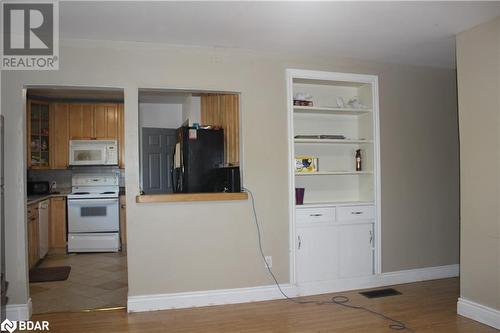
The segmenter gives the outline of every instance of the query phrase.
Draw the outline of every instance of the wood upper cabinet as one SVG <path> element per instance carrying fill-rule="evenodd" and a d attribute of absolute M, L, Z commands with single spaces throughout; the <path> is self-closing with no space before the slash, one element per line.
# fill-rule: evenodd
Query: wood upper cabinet
<path fill-rule="evenodd" d="M 50 199 L 50 207 L 49 230 L 49 247 L 51 251 L 58 250 L 63 251 L 66 247 L 66 197 L 54 197 Z"/>
<path fill-rule="evenodd" d="M 234 165 L 239 165 L 239 94 L 203 94 L 201 97 L 201 123 L 205 125 L 211 125 L 223 127 L 224 132 L 224 158 L 225 162 Z"/>
<path fill-rule="evenodd" d="M 118 104 L 96 104 L 94 107 L 94 137 L 97 139 L 118 139 Z"/>
<path fill-rule="evenodd" d="M 70 119 L 69 123 L 70 133 L 70 139 L 118 139 L 119 129 L 119 104 L 106 104 L 70 104 Z"/>
<path fill-rule="evenodd" d="M 70 105 L 66 103 L 55 103 L 50 106 L 50 169 L 65 169 L 68 167 L 69 143 L 69 136 L 70 132 L 69 125 L 69 117 Z"/>
<path fill-rule="evenodd" d="M 119 167 L 124 169 L 124 147 L 125 141 L 123 104 L 107 103 L 50 103 L 42 101 L 30 101 L 28 102 L 27 127 L 27 137 L 28 141 L 27 164 L 29 169 L 66 169 L 69 164 L 69 140 L 117 140 L 119 151 Z"/>
<path fill-rule="evenodd" d="M 118 110 L 117 114 L 118 118 L 118 137 L 119 159 L 119 167 L 121 168 L 125 168 L 125 132 L 124 109 L 123 104 L 118 104 Z"/>
<path fill-rule="evenodd" d="M 94 139 L 94 106 L 91 104 L 78 104 L 71 103 L 69 106 L 69 139 Z"/>

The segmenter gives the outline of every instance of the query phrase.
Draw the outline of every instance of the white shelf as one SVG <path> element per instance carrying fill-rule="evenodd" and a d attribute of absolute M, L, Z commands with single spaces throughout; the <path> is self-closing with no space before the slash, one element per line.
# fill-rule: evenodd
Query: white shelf
<path fill-rule="evenodd" d="M 296 205 L 294 206 L 298 209 L 304 208 L 302 209 L 320 207 L 341 206 L 347 206 L 368 205 L 374 205 L 374 201 L 342 201 L 334 202 L 330 201 L 328 202 L 306 202 L 305 201 L 303 205 Z"/>
<path fill-rule="evenodd" d="M 370 175 L 374 173 L 371 171 L 319 171 L 317 172 L 309 172 L 295 173 L 296 176 L 313 176 L 332 175 Z"/>
<path fill-rule="evenodd" d="M 325 107 L 293 106 L 294 113 L 301 114 L 315 114 L 348 115 L 359 115 L 368 113 L 373 110 L 366 108 L 359 109 L 351 108 L 343 108 Z"/>
<path fill-rule="evenodd" d="M 295 144 L 369 144 L 373 143 L 373 140 L 368 140 L 360 139 L 362 140 L 344 139 L 294 139 Z"/>

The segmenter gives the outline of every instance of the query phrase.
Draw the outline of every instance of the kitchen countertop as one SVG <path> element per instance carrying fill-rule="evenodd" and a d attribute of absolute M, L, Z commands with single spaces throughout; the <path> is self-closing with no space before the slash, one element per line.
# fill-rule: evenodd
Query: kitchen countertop
<path fill-rule="evenodd" d="M 35 204 L 47 199 L 49 199 L 55 197 L 66 197 L 70 192 L 71 194 L 71 188 L 60 188 L 56 191 L 60 193 L 58 193 L 39 195 L 28 195 L 27 198 L 27 205 Z M 124 187 L 120 187 L 120 191 L 119 195 L 125 195 L 125 189 Z"/>
<path fill-rule="evenodd" d="M 55 197 L 66 197 L 71 191 L 71 189 L 68 189 L 65 188 L 61 189 L 57 189 L 57 193 L 58 191 L 59 193 L 46 194 L 42 195 L 28 195 L 27 198 L 27 205 L 38 203 L 47 199 L 49 199 Z"/>

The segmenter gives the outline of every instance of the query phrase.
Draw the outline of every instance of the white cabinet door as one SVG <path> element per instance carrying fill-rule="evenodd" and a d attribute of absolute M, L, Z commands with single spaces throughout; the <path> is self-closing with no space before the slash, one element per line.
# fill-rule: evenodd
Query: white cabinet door
<path fill-rule="evenodd" d="M 329 226 L 297 227 L 297 245 L 296 270 L 298 283 L 304 282 L 321 281 L 334 279 L 339 276 L 339 262 L 338 243 L 339 227 L 333 225 Z"/>
<path fill-rule="evenodd" d="M 339 229 L 340 265 L 340 278 L 372 275 L 374 266 L 373 259 L 373 246 L 374 242 L 373 235 L 373 223 L 369 223 L 365 224 L 342 225 Z"/>

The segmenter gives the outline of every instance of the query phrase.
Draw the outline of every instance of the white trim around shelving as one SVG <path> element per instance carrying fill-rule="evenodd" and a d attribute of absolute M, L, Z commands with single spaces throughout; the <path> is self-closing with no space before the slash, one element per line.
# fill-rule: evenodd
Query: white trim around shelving
<path fill-rule="evenodd" d="M 280 299 L 284 299 L 275 284 L 257 287 L 202 291 L 132 296 L 128 296 L 128 312 L 140 312 L 218 305 L 244 303 Z M 371 288 L 443 278 L 456 277 L 459 273 L 459 265 L 444 266 L 415 269 L 391 272 L 371 276 L 310 283 L 299 286 L 288 284 L 280 285 L 284 292 L 291 297 L 313 295 L 366 288 Z"/>
<path fill-rule="evenodd" d="M 295 165 L 294 135 L 293 120 L 293 71 L 288 68 L 285 72 L 285 78 L 287 94 L 287 98 L 286 102 L 287 108 L 287 124 L 288 130 L 287 134 L 288 140 L 288 154 L 289 158 L 288 177 L 289 178 L 288 183 L 289 186 L 288 191 L 289 196 L 288 200 L 289 218 L 289 269 L 290 283 L 294 284 L 296 280 L 296 268 L 295 264 L 296 256 L 296 243 L 295 204 L 295 169 L 291 166 Z"/>
<path fill-rule="evenodd" d="M 382 265 L 381 261 L 382 255 L 381 245 L 382 241 L 382 232 L 381 227 L 382 221 L 381 216 L 381 176 L 380 153 L 380 129 L 379 106 L 379 97 L 378 76 L 370 76 L 372 81 L 373 115 L 372 117 L 373 121 L 373 136 L 378 139 L 374 143 L 374 171 L 375 175 L 374 179 L 375 193 L 375 198 L 374 198 L 376 213 L 375 238 L 375 247 L 376 251 L 375 262 L 375 273 L 379 274 L 382 270 Z"/>
<path fill-rule="evenodd" d="M 500 310 L 489 307 L 483 305 L 464 298 L 460 297 L 457 303 L 457 313 L 460 315 L 479 322 L 495 328 L 500 330 Z"/>

